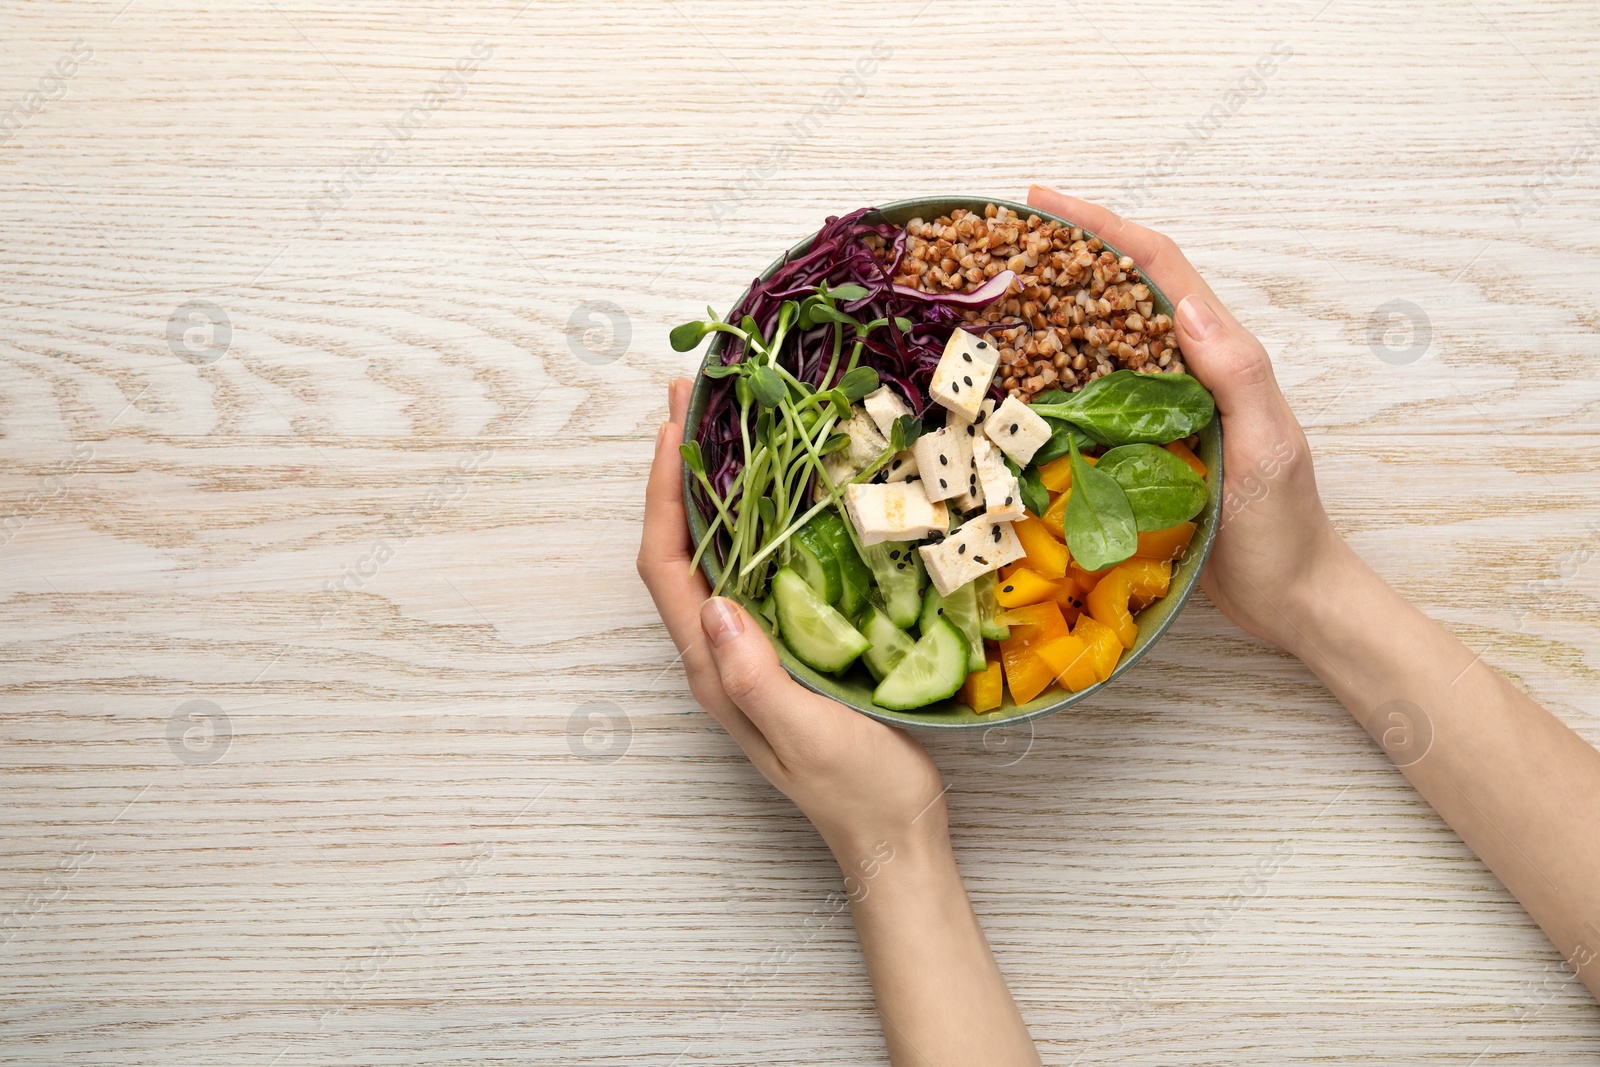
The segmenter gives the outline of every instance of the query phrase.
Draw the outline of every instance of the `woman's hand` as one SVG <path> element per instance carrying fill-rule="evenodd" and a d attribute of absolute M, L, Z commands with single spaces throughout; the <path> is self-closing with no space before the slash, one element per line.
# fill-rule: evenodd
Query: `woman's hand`
<path fill-rule="evenodd" d="M 1317 590 L 1351 555 L 1326 516 L 1317 490 L 1307 440 L 1276 383 L 1269 356 L 1259 341 L 1232 317 L 1171 239 L 1124 219 L 1097 205 L 1034 185 L 1027 202 L 1087 228 L 1127 256 L 1175 303 L 1178 340 L 1187 366 L 1214 395 L 1224 428 L 1224 493 L 1219 532 L 1201 586 L 1227 616 L 1250 633 L 1294 652 L 1302 644 L 1296 622 Z"/>
<path fill-rule="evenodd" d="M 904 731 L 884 725 L 802 687 L 789 677 L 764 631 L 734 600 L 711 597 L 704 575 L 690 567 L 691 549 L 682 496 L 680 447 L 691 385 L 681 378 L 669 386 L 669 417 L 660 430 L 646 494 L 645 522 L 637 567 L 681 654 L 695 699 L 726 728 L 764 776 L 797 804 L 818 829 L 848 875 L 884 840 L 898 848 L 947 841 L 947 823 L 938 770 L 924 749 Z"/>

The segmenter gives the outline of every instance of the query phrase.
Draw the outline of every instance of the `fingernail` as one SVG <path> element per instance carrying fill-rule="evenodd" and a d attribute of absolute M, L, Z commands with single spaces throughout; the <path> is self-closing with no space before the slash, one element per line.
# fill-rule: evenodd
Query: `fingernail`
<path fill-rule="evenodd" d="M 1191 295 L 1183 299 L 1177 309 L 1177 317 L 1185 332 L 1194 340 L 1205 340 L 1220 327 L 1220 320 L 1203 297 Z"/>
<path fill-rule="evenodd" d="M 729 600 L 719 597 L 714 597 L 707 600 L 702 607 L 701 615 L 703 628 L 708 638 L 714 646 L 721 646 L 743 633 L 743 625 L 736 608 Z"/>

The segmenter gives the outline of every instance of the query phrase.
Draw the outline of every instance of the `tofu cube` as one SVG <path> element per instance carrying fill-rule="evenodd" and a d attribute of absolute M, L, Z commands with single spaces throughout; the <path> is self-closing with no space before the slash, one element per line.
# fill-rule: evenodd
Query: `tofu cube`
<path fill-rule="evenodd" d="M 971 422 L 976 420 L 998 365 L 998 350 L 994 343 L 959 328 L 953 332 L 930 382 L 929 395 L 933 400 Z"/>
<path fill-rule="evenodd" d="M 862 406 L 869 415 L 884 438 L 887 439 L 891 436 L 893 424 L 897 418 L 913 414 L 910 408 L 901 397 L 899 393 L 890 386 L 884 385 L 862 399 Z"/>
<path fill-rule="evenodd" d="M 860 483 L 849 486 L 845 492 L 846 510 L 864 546 L 890 541 L 919 540 L 934 532 L 941 532 L 948 528 L 948 508 L 941 502 L 931 502 L 923 491 L 920 482 Z"/>
<path fill-rule="evenodd" d="M 1052 429 L 1045 419 L 1032 411 L 1027 405 L 1012 395 L 985 421 L 984 432 L 1003 452 L 1024 467 L 1052 435 Z"/>
<path fill-rule="evenodd" d="M 901 482 L 919 477 L 919 468 L 914 452 L 909 448 L 896 454 L 882 469 L 886 476 L 885 480 L 889 482 Z"/>
<path fill-rule="evenodd" d="M 978 436 L 973 443 L 973 460 L 982 494 L 985 509 L 983 518 L 991 522 L 1019 520 L 1025 517 L 1018 480 L 1006 464 L 1002 454 L 986 436 Z"/>
<path fill-rule="evenodd" d="M 824 469 L 835 486 L 848 482 L 877 459 L 888 446 L 888 441 L 878 430 L 873 420 L 866 410 L 858 406 L 853 408 L 851 418 L 836 426 L 836 431 L 849 437 L 849 445 L 843 450 L 826 455 L 822 459 Z M 826 496 L 827 490 L 819 478 L 813 497 L 819 500 Z"/>
<path fill-rule="evenodd" d="M 992 522 L 980 516 L 964 524 L 939 543 L 920 547 L 919 551 L 930 579 L 941 596 L 946 596 L 982 575 L 1023 557 L 1025 552 L 1010 522 Z"/>
<path fill-rule="evenodd" d="M 927 498 L 931 501 L 944 501 L 955 497 L 968 490 L 967 474 L 961 465 L 962 450 L 957 443 L 957 435 L 947 428 L 924 434 L 913 444 L 913 451 Z"/>
<path fill-rule="evenodd" d="M 976 420 L 969 420 L 954 411 L 946 411 L 946 427 L 952 434 L 962 455 L 953 459 L 966 483 L 965 489 L 950 502 L 960 511 L 969 512 L 983 506 L 983 497 L 977 473 L 972 464 L 972 447 L 979 435 L 978 428 L 994 409 L 994 401 L 986 398 L 981 405 Z"/>

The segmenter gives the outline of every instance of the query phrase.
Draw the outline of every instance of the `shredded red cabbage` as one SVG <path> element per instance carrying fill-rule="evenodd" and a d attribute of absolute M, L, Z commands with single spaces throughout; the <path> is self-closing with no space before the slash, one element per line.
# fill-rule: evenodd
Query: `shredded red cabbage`
<path fill-rule="evenodd" d="M 865 221 L 875 209 L 869 207 L 828 219 L 806 251 L 782 264 L 768 280 L 755 279 L 746 297 L 724 319 L 735 324 L 750 315 L 766 337 L 773 333 L 783 301 L 804 299 L 825 281 L 830 288 L 850 284 L 866 288 L 867 296 L 839 306 L 861 322 L 887 317 L 889 325 L 874 331 L 868 338 L 859 364 L 876 370 L 882 382 L 893 386 L 920 416 L 928 405 L 927 386 L 953 330 L 962 325 L 965 311 L 980 309 L 1004 294 L 1015 275 L 1006 270 L 972 292 L 935 295 L 894 284 L 893 277 L 905 250 L 906 234 L 900 226 Z M 697 434 L 710 483 L 726 497 L 743 462 L 738 405 L 734 398 L 733 377 L 716 381 Z M 836 324 L 827 323 L 805 331 L 795 330 L 778 356 L 783 366 L 799 380 L 823 390 L 838 382 L 822 382 L 832 354 Z M 732 336 L 720 356 L 725 366 L 736 363 L 743 357 L 743 343 Z M 897 316 L 910 320 L 912 328 L 903 334 L 894 321 Z M 876 253 L 866 242 L 874 235 L 886 246 Z M 1003 397 L 998 375 L 990 389 L 997 400 Z M 854 339 L 853 333 L 844 340 L 847 354 Z M 845 372 L 842 359 L 835 378 Z"/>

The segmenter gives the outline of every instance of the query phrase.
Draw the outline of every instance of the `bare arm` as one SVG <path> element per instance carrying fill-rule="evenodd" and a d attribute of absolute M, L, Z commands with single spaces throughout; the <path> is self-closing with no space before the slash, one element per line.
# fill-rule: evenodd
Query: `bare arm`
<path fill-rule="evenodd" d="M 893 1065 L 900 1067 L 1033 1067 L 1041 1063 L 969 903 L 951 848 L 939 772 L 925 751 L 908 733 L 876 722 L 796 684 L 783 669 L 766 635 L 734 601 L 710 597 L 704 578 L 691 570 L 689 538 L 679 486 L 679 452 L 690 384 L 680 379 L 669 390 L 670 419 L 660 429 L 649 484 L 638 568 L 683 659 L 691 688 L 698 702 L 721 723 L 768 780 L 792 799 L 816 826 L 840 865 Z"/>
<path fill-rule="evenodd" d="M 1235 623 L 1301 658 L 1391 756 L 1414 786 L 1515 895 L 1598 999 L 1600 982 L 1600 752 L 1523 694 L 1382 581 L 1345 543 L 1329 521 L 1317 492 L 1308 443 L 1276 383 L 1270 359 L 1261 344 L 1233 318 L 1171 240 L 1086 202 L 1035 186 L 1028 202 L 1083 224 L 1131 257 L 1177 305 L 1176 325 L 1188 367 L 1214 392 L 1224 425 L 1225 491 L 1221 530 L 1202 582 L 1207 594 Z"/>

